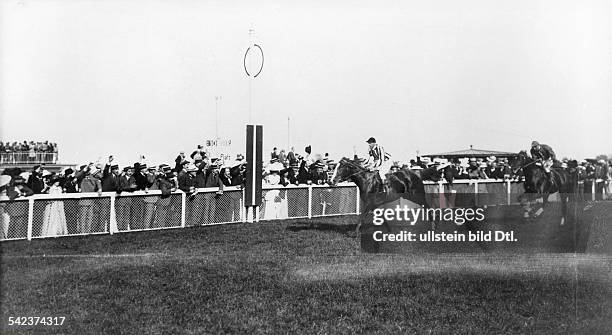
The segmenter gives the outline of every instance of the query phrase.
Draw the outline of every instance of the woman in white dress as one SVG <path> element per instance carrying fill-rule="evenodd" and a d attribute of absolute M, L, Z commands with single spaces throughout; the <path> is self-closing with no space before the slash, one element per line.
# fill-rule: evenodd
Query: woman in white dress
<path fill-rule="evenodd" d="M 59 200 L 55 201 L 51 201 L 45 206 L 41 236 L 53 236 L 66 235 L 68 234 L 63 201 Z M 48 190 L 48 194 L 53 195 L 63 194 L 63 190 L 60 184 L 60 178 L 53 178 L 50 182 L 51 185 Z"/>

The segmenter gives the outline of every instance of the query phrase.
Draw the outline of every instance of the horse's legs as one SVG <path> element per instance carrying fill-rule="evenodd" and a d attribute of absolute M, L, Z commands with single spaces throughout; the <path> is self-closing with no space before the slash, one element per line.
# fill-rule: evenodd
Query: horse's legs
<path fill-rule="evenodd" d="M 355 231 L 356 236 L 358 237 L 360 233 L 360 230 L 362 223 L 366 218 L 369 211 L 370 210 L 366 209 L 359 215 L 359 217 L 357 225 Z"/>
<path fill-rule="evenodd" d="M 569 196 L 566 194 L 559 192 L 561 204 L 562 215 L 560 223 L 560 225 L 564 225 L 567 215 L 567 203 L 569 199 Z"/>
<path fill-rule="evenodd" d="M 545 205 L 546 206 L 548 202 L 548 200 L 549 194 L 546 193 L 541 196 L 542 200 L 542 204 L 540 208 L 535 212 L 535 216 L 537 217 L 541 215 L 543 213 Z"/>

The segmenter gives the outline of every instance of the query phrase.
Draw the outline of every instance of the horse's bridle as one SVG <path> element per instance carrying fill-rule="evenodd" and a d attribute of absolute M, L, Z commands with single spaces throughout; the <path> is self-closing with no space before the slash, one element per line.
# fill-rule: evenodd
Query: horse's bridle
<path fill-rule="evenodd" d="M 351 166 L 359 168 L 364 170 L 353 173 L 349 175 L 342 179 L 348 180 L 350 177 L 367 172 L 369 172 L 368 170 L 362 167 L 362 166 L 349 161 L 350 160 L 345 160 L 345 162 Z M 339 167 L 340 163 L 341 162 L 339 162 L 336 168 L 336 169 Z M 332 181 L 333 183 L 333 180 Z"/>
<path fill-rule="evenodd" d="M 525 168 L 526 167 L 539 162 L 539 160 L 533 160 L 533 161 L 527 164 L 523 165 L 515 170 L 513 170 L 513 174 L 515 174 L 520 170 Z"/>

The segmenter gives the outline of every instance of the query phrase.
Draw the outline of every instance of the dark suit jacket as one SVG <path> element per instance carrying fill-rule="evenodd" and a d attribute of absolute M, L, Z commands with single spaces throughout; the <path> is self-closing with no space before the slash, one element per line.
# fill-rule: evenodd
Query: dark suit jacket
<path fill-rule="evenodd" d="M 27 182 L 26 184 L 28 188 L 32 190 L 35 194 L 41 194 L 45 186 L 44 182 L 38 173 L 33 172 L 29 177 Z"/>

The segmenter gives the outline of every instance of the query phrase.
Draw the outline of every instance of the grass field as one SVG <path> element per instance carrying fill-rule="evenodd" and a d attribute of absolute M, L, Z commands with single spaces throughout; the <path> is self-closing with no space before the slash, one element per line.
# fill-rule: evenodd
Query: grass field
<path fill-rule="evenodd" d="M 2 333 L 134 334 L 277 333 L 291 334 L 424 333 L 444 334 L 451 333 L 608 334 L 612 329 L 612 260 L 609 256 L 578 254 L 502 255 L 476 254 L 423 254 L 407 255 L 361 254 L 357 239 L 348 237 L 356 222 L 356 217 L 316 218 L 316 226 L 306 229 L 307 220 L 296 220 L 215 226 L 100 236 L 76 237 L 2 243 Z M 8 316 L 66 316 L 63 326 L 7 326 Z"/>

